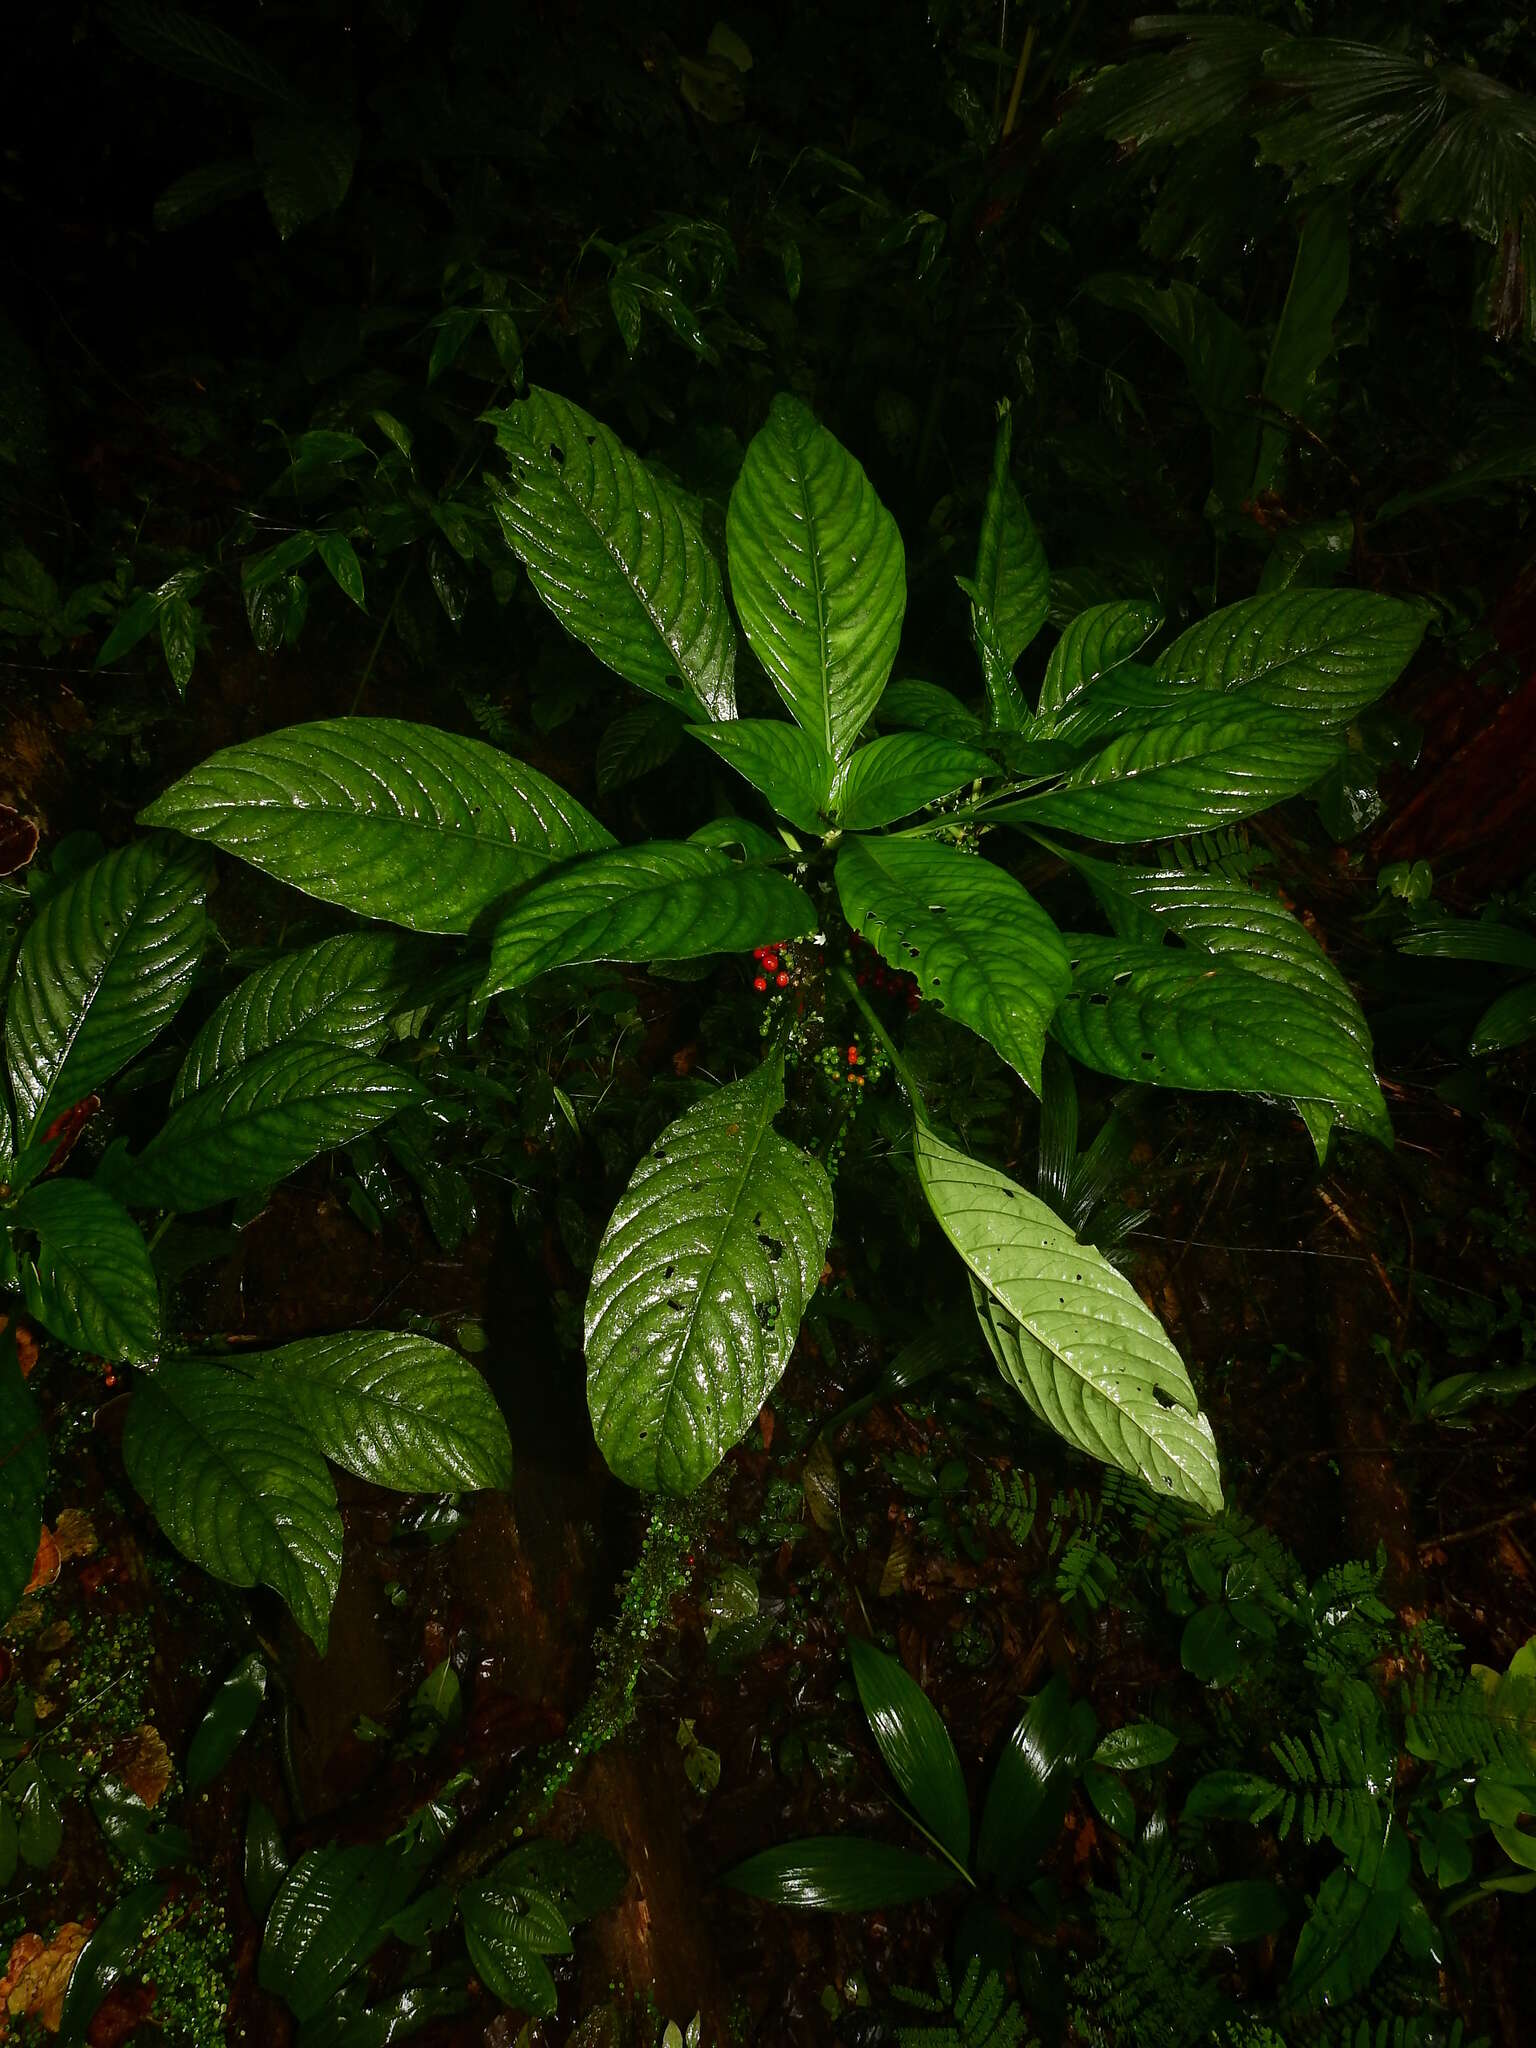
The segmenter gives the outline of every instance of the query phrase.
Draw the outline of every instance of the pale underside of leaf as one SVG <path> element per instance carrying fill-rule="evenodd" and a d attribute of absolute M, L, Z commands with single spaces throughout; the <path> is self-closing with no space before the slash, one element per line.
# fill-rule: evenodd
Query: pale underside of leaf
<path fill-rule="evenodd" d="M 999 1364 L 1038 1415 L 1086 1453 L 1143 1477 L 1160 1492 L 1215 1511 L 1222 1503 L 1214 1441 L 1182 1361 L 1159 1323 L 1126 1280 L 1094 1247 L 1081 1244 L 1053 1211 L 995 1170 L 956 1151 L 920 1122 L 913 1136 L 919 1177 L 931 1209 L 983 1294 L 983 1330 L 999 1349 Z"/>
<path fill-rule="evenodd" d="M 611 836 L 562 790 L 532 769 L 482 742 L 407 721 L 347 717 L 292 727 L 215 753 L 142 812 L 140 822 L 164 825 L 227 851 L 313 897 L 420 931 L 467 932 L 483 913 L 556 863 L 613 844 Z"/>
<path fill-rule="evenodd" d="M 772 1059 L 747 1079 L 715 1092 L 667 1129 L 637 1169 L 608 1224 L 595 1261 L 584 1319 L 589 1403 L 599 1444 L 614 1472 L 633 1486 L 679 1493 L 699 1483 L 750 1424 L 788 1362 L 806 1303 L 818 1282 L 831 1223 L 831 1190 L 822 1166 L 772 1131 L 772 1121 L 783 1102 L 782 1062 Z"/>

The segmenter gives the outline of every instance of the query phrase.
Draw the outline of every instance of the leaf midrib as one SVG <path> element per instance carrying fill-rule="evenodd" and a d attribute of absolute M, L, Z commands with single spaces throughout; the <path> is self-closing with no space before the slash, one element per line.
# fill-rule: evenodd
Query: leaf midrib
<path fill-rule="evenodd" d="M 807 553 L 811 587 L 816 598 L 818 654 L 824 732 L 823 741 L 826 753 L 836 763 L 837 757 L 833 727 L 831 699 L 831 664 L 827 622 L 823 564 L 817 532 L 817 521 L 811 502 L 801 450 L 791 436 L 786 435 L 791 453 L 794 479 L 801 506 L 807 540 Z"/>

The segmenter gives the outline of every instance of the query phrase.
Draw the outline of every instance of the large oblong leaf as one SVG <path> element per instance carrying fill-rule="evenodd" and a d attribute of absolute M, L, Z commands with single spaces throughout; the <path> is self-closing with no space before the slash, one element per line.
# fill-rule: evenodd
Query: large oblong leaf
<path fill-rule="evenodd" d="M 229 1584 L 269 1586 L 285 1600 L 299 1626 L 324 1654 L 330 1610 L 339 1581 L 343 1534 L 331 1479 L 319 1452 L 283 1395 L 213 1365 L 177 1360 L 140 1379 L 129 1406 L 122 1446 L 127 1473 L 171 1542 L 193 1562 Z"/>
<path fill-rule="evenodd" d="M 734 716 L 735 637 L 719 571 L 691 506 L 602 424 L 562 397 L 534 387 L 527 397 L 493 419 L 499 446 L 508 458 L 512 475 L 504 485 L 491 480 L 492 501 L 510 547 L 522 562 L 539 597 L 567 630 L 623 678 L 682 708 L 692 698 L 715 720 Z"/>
<path fill-rule="evenodd" d="M 639 961 L 695 958 L 749 948 L 755 943 L 803 936 L 817 929 L 816 907 L 793 882 L 770 867 L 737 864 L 719 850 L 688 843 L 652 842 L 601 854 L 563 869 L 524 894 L 495 928 L 486 994 L 520 988 L 553 968 L 601 960 Z"/>
<path fill-rule="evenodd" d="M 49 1179 L 30 1188 L 10 1212 L 11 1223 L 38 1236 L 36 1259 L 21 1260 L 22 1288 L 29 1312 L 58 1339 L 75 1349 L 115 1361 L 146 1361 L 157 1356 L 161 1338 L 158 1282 L 146 1243 L 136 1224 L 107 1193 L 89 1182 Z"/>
<path fill-rule="evenodd" d="M 806 1838 L 778 1845 L 742 1861 L 724 1874 L 723 1881 L 732 1888 L 768 1902 L 808 1910 L 836 1912 L 863 1912 L 903 1904 L 943 1892 L 959 1881 L 956 1871 L 932 1857 L 891 1845 L 847 1835 Z"/>
<path fill-rule="evenodd" d="M 925 1693 L 895 1659 L 858 1637 L 848 1643 L 859 1698 L 888 1769 L 928 1830 L 958 1864 L 966 1864 L 970 1843 L 969 1805 L 959 1759 L 944 1723 Z"/>
<path fill-rule="evenodd" d="M 1027 716 L 1023 696 L 1013 672 L 1019 657 L 1047 619 L 1050 600 L 1050 577 L 1044 549 L 1025 502 L 1011 476 L 1012 417 L 1005 405 L 999 423 L 979 538 L 975 577 L 959 581 L 971 601 L 972 634 L 986 687 L 994 726 L 1004 730 L 1020 730 Z"/>
<path fill-rule="evenodd" d="M 987 810 L 988 819 L 1063 828 L 1111 843 L 1137 843 L 1201 831 L 1249 817 L 1310 786 L 1338 757 L 1342 743 L 1331 730 L 1308 729 L 1294 714 L 1204 701 L 1197 694 L 1189 710 L 1110 738 L 1099 751 L 1048 789 Z"/>
<path fill-rule="evenodd" d="M 1034 1876 L 1037 1866 L 1058 1835 L 1078 1774 L 1093 1742 L 1097 1722 L 1087 1702 L 1072 1703 L 1066 1678 L 1057 1672 L 1023 1710 L 1009 1736 L 993 1776 L 982 1815 L 977 1852 L 977 1874 L 997 1878 L 1004 1889 L 1021 1888 Z"/>
<path fill-rule="evenodd" d="M 1420 643 L 1428 617 L 1420 608 L 1376 593 L 1356 590 L 1303 589 L 1255 597 L 1221 609 L 1176 638 L 1157 659 L 1157 675 L 1202 689 L 1240 696 L 1245 705 L 1266 705 L 1331 726 L 1343 726 L 1391 686 Z"/>
<path fill-rule="evenodd" d="M 483 1982 L 506 2006 L 541 2016 L 553 2015 L 558 2003 L 557 1989 L 543 1957 L 547 1953 L 569 1953 L 573 1944 L 556 1902 L 540 1891 L 513 1887 L 494 1878 L 466 1889 L 459 1901 L 470 1958 Z"/>
<path fill-rule="evenodd" d="M 1038 703 L 1039 717 L 1053 719 L 1103 676 L 1135 655 L 1161 624 L 1162 608 L 1148 601 L 1118 600 L 1090 607 L 1069 622 L 1049 657 Z"/>
<path fill-rule="evenodd" d="M 445 1345 L 413 1333 L 362 1330 L 297 1341 L 272 1350 L 239 1355 L 236 1366 L 285 1402 L 326 1457 L 367 1481 L 402 1491 L 460 1491 L 511 1486 L 512 1460 L 506 1424 L 483 1378 L 469 1362 Z"/>
<path fill-rule="evenodd" d="M 782 719 L 739 719 L 708 727 L 694 726 L 688 730 L 761 792 L 779 814 L 802 831 L 824 837 L 830 825 L 829 798 L 834 769 L 830 756 L 815 736 Z"/>
<path fill-rule="evenodd" d="M 346 1848 L 331 1846 L 309 1851 L 296 1862 L 283 1879 L 267 1917 L 257 1976 L 262 1989 L 282 1997 L 302 2022 L 316 2019 L 338 1989 L 387 1937 L 390 1920 L 409 1895 L 416 1877 L 406 1861 L 388 1848 L 362 1845 Z"/>
<path fill-rule="evenodd" d="M 925 998 L 992 1045 L 1037 1094 L 1045 1039 L 1051 1017 L 1071 983 L 1067 955 L 1057 929 L 1019 882 L 989 861 L 920 839 L 855 837 L 844 842 L 834 874 L 845 917 L 891 967 L 915 974 Z"/>
<path fill-rule="evenodd" d="M 196 1034 L 171 1088 L 171 1107 L 243 1064 L 293 1038 L 327 1042 L 360 1053 L 376 1051 L 385 1043 L 387 1020 L 401 1001 L 406 984 L 402 941 L 389 933 L 359 933 L 335 937 L 282 958 L 248 976 L 221 1003 Z"/>
<path fill-rule="evenodd" d="M 553 782 L 483 742 L 407 721 L 341 717 L 292 727 L 214 753 L 145 809 L 139 822 L 166 826 L 218 847 L 315 898 L 422 932 L 467 932 L 482 912 L 560 861 L 613 844 L 609 834 Z"/>
<path fill-rule="evenodd" d="M 842 829 L 865 831 L 890 824 L 978 779 L 998 772 L 993 761 L 973 747 L 930 734 L 902 733 L 879 737 L 858 748 L 837 772 L 831 790 L 829 811 Z"/>
<path fill-rule="evenodd" d="M 182 1004 L 202 950 L 206 931 L 207 858 L 160 835 L 107 854 L 50 896 L 25 933 L 18 951 L 5 1026 L 6 1055 L 17 1109 L 18 1144 L 25 1145 L 47 1128 L 55 1115 L 91 1094 L 153 1040 Z"/>
<path fill-rule="evenodd" d="M 421 1087 L 398 1069 L 341 1047 L 295 1041 L 261 1055 L 184 1100 L 140 1153 L 131 1159 L 103 1162 L 112 1193 L 131 1206 L 194 1211 L 273 1185 L 323 1150 L 353 1141 L 422 1097 Z"/>
<path fill-rule="evenodd" d="M 1222 1500 L 1215 1442 L 1182 1361 L 1161 1325 L 1128 1282 L 1094 1246 L 1081 1244 L 1051 1209 L 996 1170 L 953 1149 L 919 1121 L 913 1136 L 919 1179 L 934 1215 L 971 1273 L 980 1322 L 1000 1369 L 1040 1419 L 1084 1453 L 1144 1479 L 1153 1489 L 1216 1513 Z"/>
<path fill-rule="evenodd" d="M 585 1314 L 588 1401 L 599 1446 L 615 1475 L 638 1488 L 683 1493 L 700 1483 L 746 1430 L 788 1363 L 804 1309 L 819 1279 L 832 1221 L 832 1190 L 822 1165 L 773 1132 L 773 1120 L 784 1101 L 782 1059 L 774 1056 L 749 1076 L 708 1096 L 665 1130 L 635 1172 L 611 1218 L 596 1256 Z"/>
<path fill-rule="evenodd" d="M 729 502 L 727 524 L 729 576 L 738 614 L 748 641 L 796 720 L 836 762 L 845 758 L 878 701 L 894 662 L 906 600 L 905 560 L 900 534 L 857 461 L 798 399 L 781 393 L 748 448 Z"/>

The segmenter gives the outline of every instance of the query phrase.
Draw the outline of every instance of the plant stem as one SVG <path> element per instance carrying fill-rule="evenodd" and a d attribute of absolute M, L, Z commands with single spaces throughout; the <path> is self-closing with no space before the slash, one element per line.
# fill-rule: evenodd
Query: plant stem
<path fill-rule="evenodd" d="M 959 1875 L 968 1887 L 975 1889 L 975 1880 L 969 1871 L 921 1821 L 916 1815 L 898 1801 L 897 1809 Z"/>
<path fill-rule="evenodd" d="M 835 970 L 835 979 L 855 1003 L 885 1052 L 915 1111 L 920 1114 L 924 1107 L 921 1091 L 872 1007 L 861 991 L 854 976 L 844 964 Z"/>
<path fill-rule="evenodd" d="M 347 714 L 352 717 L 356 714 L 372 673 L 376 661 L 400 600 L 413 572 L 415 563 L 408 564 L 397 585 L 393 597 L 370 650 Z"/>

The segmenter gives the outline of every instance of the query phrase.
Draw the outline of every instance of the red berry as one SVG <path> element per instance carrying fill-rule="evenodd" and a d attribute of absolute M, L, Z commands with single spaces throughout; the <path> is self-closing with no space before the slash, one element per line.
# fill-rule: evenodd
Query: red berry
<path fill-rule="evenodd" d="M 780 970 L 775 976 L 776 985 L 781 988 L 788 986 L 790 980 L 790 976 L 786 971 Z"/>
<path fill-rule="evenodd" d="M 764 976 L 759 975 L 754 977 L 753 986 L 756 991 L 761 993 L 766 991 L 768 984 Z"/>
<path fill-rule="evenodd" d="M 857 1045 L 850 1045 L 847 1049 L 847 1060 L 850 1065 L 854 1065 L 858 1063 L 859 1057 L 859 1053 Z"/>
<path fill-rule="evenodd" d="M 779 964 L 777 953 L 769 951 L 764 954 L 762 963 L 765 970 L 770 973 L 777 971 Z"/>

